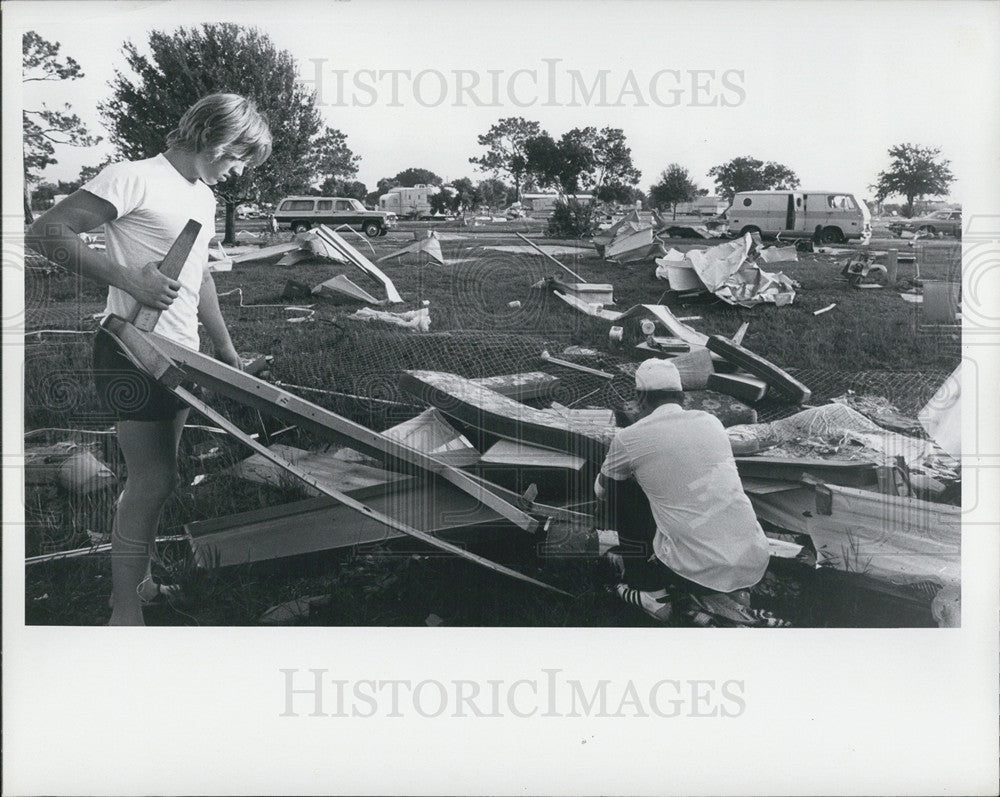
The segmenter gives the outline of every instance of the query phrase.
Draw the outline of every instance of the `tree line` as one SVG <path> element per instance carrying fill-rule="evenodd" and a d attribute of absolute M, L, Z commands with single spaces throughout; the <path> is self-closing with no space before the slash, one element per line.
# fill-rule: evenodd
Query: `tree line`
<path fill-rule="evenodd" d="M 422 184 L 442 186 L 443 179 L 428 169 L 413 167 L 379 180 L 373 191 L 356 179 L 360 158 L 350 147 L 345 133 L 322 123 L 314 94 L 301 86 L 291 53 L 278 49 L 264 32 L 230 23 L 204 24 L 171 32 L 152 31 L 143 51 L 129 40 L 122 45 L 128 71 L 117 70 L 110 84 L 111 96 L 97 106 L 118 159 L 149 158 L 162 150 L 166 136 L 183 112 L 200 97 L 211 92 L 236 92 L 253 98 L 270 123 L 275 146 L 270 160 L 213 188 L 226 210 L 226 239 L 233 238 L 236 205 L 250 201 L 275 201 L 286 194 L 305 193 L 353 197 L 373 205 L 392 187 Z M 641 200 L 656 208 L 676 210 L 677 205 L 708 194 L 678 162 L 669 164 L 646 194 L 638 187 L 642 173 L 635 167 L 624 130 L 612 127 L 577 127 L 555 136 L 530 119 L 511 117 L 501 118 L 477 139 L 482 151 L 468 161 L 487 176 L 476 182 L 466 176 L 452 181 L 432 198 L 432 210 L 444 212 L 486 206 L 494 209 L 509 205 L 531 190 L 557 191 L 567 195 L 589 194 L 594 201 L 626 205 Z M 76 180 L 42 184 L 41 171 L 56 162 L 56 146 L 90 147 L 99 142 L 67 104 L 61 109 L 42 107 L 23 110 L 25 213 L 30 218 L 27 185 L 36 184 L 36 205 L 57 194 L 71 193 L 97 173 L 107 162 L 84 168 Z M 955 178 L 937 148 L 905 143 L 889 148 L 890 167 L 879 174 L 871 188 L 878 202 L 895 195 L 906 198 L 906 216 L 919 198 L 944 195 Z M 707 170 L 717 194 L 729 201 L 737 191 L 798 188 L 798 177 L 789 166 L 741 155 Z M 23 81 L 80 80 L 84 75 L 77 61 L 60 53 L 60 46 L 30 31 L 23 35 Z"/>

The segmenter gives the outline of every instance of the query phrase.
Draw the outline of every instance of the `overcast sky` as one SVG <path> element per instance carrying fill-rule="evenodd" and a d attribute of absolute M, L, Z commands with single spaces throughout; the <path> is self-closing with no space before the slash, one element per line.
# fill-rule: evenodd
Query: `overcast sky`
<path fill-rule="evenodd" d="M 851 190 L 870 197 L 868 186 L 888 163 L 887 148 L 904 141 L 939 147 L 957 176 L 950 197 L 961 202 L 970 178 L 984 169 L 981 149 L 1000 135 L 996 98 L 998 5 L 994 3 L 619 3 L 574 2 L 376 2 L 102 3 L 21 2 L 6 6 L 5 23 L 35 30 L 79 61 L 87 77 L 78 81 L 25 84 L 26 107 L 69 102 L 95 133 L 104 132 L 95 105 L 107 97 L 114 68 L 124 68 L 120 45 L 127 39 L 145 43 L 149 32 L 209 21 L 230 21 L 259 27 L 297 58 L 303 80 L 320 76 L 319 95 L 325 122 L 346 132 L 351 149 L 362 157 L 358 178 L 372 189 L 378 179 L 414 165 L 428 168 L 448 179 L 482 176 L 467 161 L 481 151 L 475 139 L 501 116 L 533 118 L 556 137 L 576 125 L 615 126 L 624 129 L 645 191 L 670 162 L 681 163 L 702 187 L 712 188 L 707 169 L 741 154 L 779 162 L 796 171 L 804 188 Z M 46 171 L 47 179 L 75 178 L 81 166 L 99 162 L 110 149 L 105 143 L 89 150 L 58 147 L 59 163 Z"/>

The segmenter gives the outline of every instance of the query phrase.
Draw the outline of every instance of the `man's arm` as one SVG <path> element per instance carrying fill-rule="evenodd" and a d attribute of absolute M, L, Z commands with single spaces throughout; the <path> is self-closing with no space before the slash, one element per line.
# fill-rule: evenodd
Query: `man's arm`
<path fill-rule="evenodd" d="M 238 368 L 242 368 L 239 356 L 234 347 L 219 305 L 216 287 L 212 276 L 206 265 L 200 288 L 198 311 L 198 318 L 204 326 L 213 344 L 216 358 L 229 365 Z"/>
<path fill-rule="evenodd" d="M 613 439 L 594 485 L 595 493 L 598 500 L 604 500 L 610 481 L 624 481 L 632 475 L 631 463 L 624 445 L 617 434 Z"/>
<path fill-rule="evenodd" d="M 117 218 L 117 210 L 110 202 L 83 190 L 78 190 L 38 218 L 25 233 L 25 244 L 54 263 L 103 285 L 119 288 L 132 296 L 142 304 L 161 310 L 167 309 L 179 293 L 180 282 L 169 279 L 159 272 L 157 263 L 144 264 L 142 268 L 125 268 L 105 255 L 86 246 L 78 236 Z"/>

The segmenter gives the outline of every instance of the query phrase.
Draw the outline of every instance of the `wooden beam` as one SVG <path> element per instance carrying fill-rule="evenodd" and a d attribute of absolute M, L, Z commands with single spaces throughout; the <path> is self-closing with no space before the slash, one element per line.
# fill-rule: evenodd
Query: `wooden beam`
<path fill-rule="evenodd" d="M 248 375 L 219 361 L 169 340 L 152 332 L 150 337 L 182 367 L 190 378 L 220 394 L 261 410 L 288 422 L 310 430 L 324 438 L 344 443 L 382 460 L 388 467 L 410 473 L 415 469 L 438 476 L 485 503 L 520 528 L 533 534 L 538 528 L 540 522 L 514 507 L 458 469 L 400 443 L 388 439 L 376 432 L 264 381 Z"/>
<path fill-rule="evenodd" d="M 811 390 L 782 369 L 762 357 L 719 335 L 713 335 L 708 338 L 707 346 L 710 350 L 762 380 L 786 397 L 800 404 L 808 402 L 811 397 Z"/>
<path fill-rule="evenodd" d="M 233 437 L 255 452 L 272 461 L 303 482 L 365 517 L 394 529 L 424 542 L 431 546 L 448 552 L 503 575 L 568 596 L 566 592 L 468 551 L 458 545 L 442 540 L 382 512 L 344 493 L 326 486 L 301 469 L 283 460 L 260 443 L 246 435 L 226 418 L 182 387 L 173 387 L 172 392 L 192 408 L 220 427 Z"/>
<path fill-rule="evenodd" d="M 853 487 L 859 487 L 878 484 L 874 462 L 846 460 L 831 460 L 815 458 L 781 458 L 765 456 L 736 456 L 735 460 L 741 477 L 792 482 L 800 482 L 805 477 L 810 476 L 824 483 Z"/>
<path fill-rule="evenodd" d="M 714 373 L 708 376 L 707 387 L 712 390 L 733 396 L 745 402 L 753 403 L 761 400 L 765 395 L 767 388 L 767 383 L 763 380 L 748 374 L 720 374 Z"/>
<path fill-rule="evenodd" d="M 111 313 L 102 324 L 105 331 L 119 343 L 125 355 L 136 365 L 168 389 L 180 384 L 184 377 L 184 373 L 161 348 L 145 334 L 139 331 L 130 323 Z"/>

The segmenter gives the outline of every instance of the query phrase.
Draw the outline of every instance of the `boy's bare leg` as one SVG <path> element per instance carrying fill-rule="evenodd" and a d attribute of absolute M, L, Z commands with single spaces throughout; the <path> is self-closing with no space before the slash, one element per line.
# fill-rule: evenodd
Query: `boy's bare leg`
<path fill-rule="evenodd" d="M 143 625 L 141 602 L 137 589 L 148 573 L 159 519 L 163 507 L 175 488 L 177 481 L 177 454 L 180 438 L 188 413 L 187 409 L 178 412 L 171 421 L 119 421 L 117 426 L 118 440 L 127 468 L 127 480 L 117 508 L 112 530 L 112 595 L 113 609 L 109 625 Z"/>

